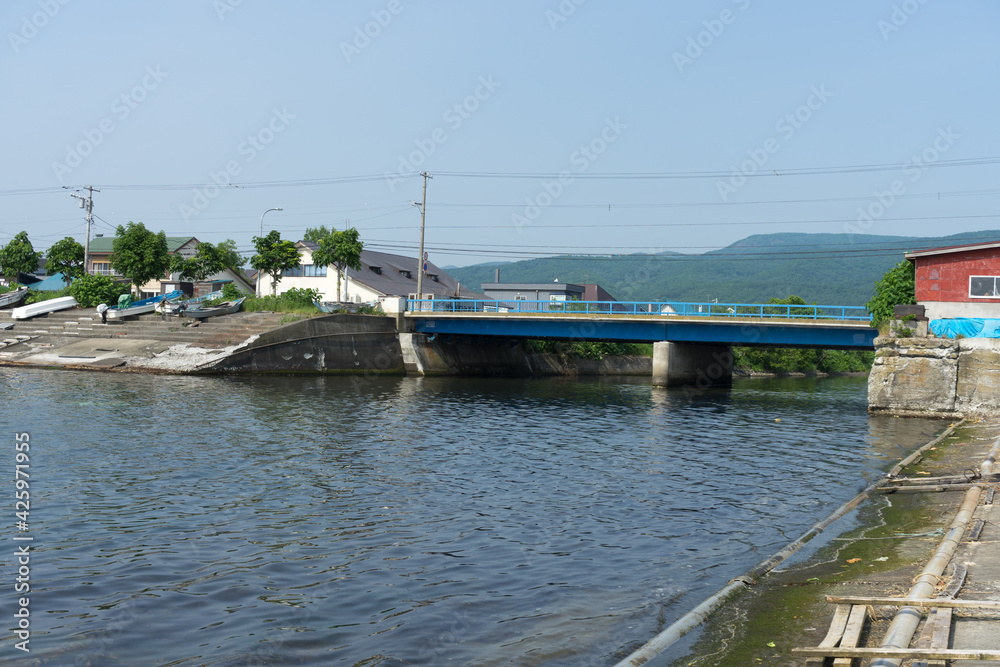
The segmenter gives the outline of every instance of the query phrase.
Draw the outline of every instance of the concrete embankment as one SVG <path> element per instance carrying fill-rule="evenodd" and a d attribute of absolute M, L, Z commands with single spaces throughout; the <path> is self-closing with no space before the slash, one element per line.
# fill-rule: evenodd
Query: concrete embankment
<path fill-rule="evenodd" d="M 928 337 L 880 337 L 875 340 L 876 357 L 869 379 L 869 410 L 874 413 L 886 413 L 901 416 L 935 416 L 947 418 L 993 415 L 1000 409 L 1000 339 L 948 339 Z"/>
<path fill-rule="evenodd" d="M 713 616 L 698 640 L 681 655 L 672 656 L 671 666 L 728 667 L 736 665 L 796 666 L 805 664 L 805 657 L 793 649 L 820 647 L 827 638 L 838 606 L 826 599 L 912 599 L 913 582 L 925 577 L 929 564 L 936 559 L 955 528 L 970 485 L 959 482 L 937 493 L 939 482 L 924 483 L 922 492 L 884 494 L 869 499 L 859 508 L 855 526 L 831 541 L 805 563 L 775 572 L 754 584 Z M 1000 600 L 1000 501 L 994 498 L 995 481 L 979 479 L 983 493 L 942 575 L 933 597 L 942 597 L 948 584 L 955 584 L 958 603 Z M 932 479 L 969 476 L 983 465 L 1000 438 L 1000 420 L 965 423 L 901 472 L 900 486 L 913 487 Z M 995 611 L 967 609 L 943 616 L 923 612 L 919 623 L 908 647 L 920 650 L 1000 651 L 1000 624 Z M 858 617 L 856 647 L 874 653 L 882 647 L 895 616 L 905 605 L 884 605 L 872 601 Z M 998 664 L 994 661 L 960 661 L 962 665 Z M 859 664 L 845 659 L 842 664 Z"/>
<path fill-rule="evenodd" d="M 595 360 L 526 353 L 519 341 L 484 337 L 432 337 L 398 332 L 397 318 L 340 314 L 305 318 L 288 323 L 294 316 L 271 313 L 237 313 L 196 322 L 183 318 L 148 315 L 103 324 L 95 313 L 78 309 L 58 312 L 28 320 L 11 321 L 9 311 L 0 311 L 0 324 L 12 324 L 0 344 L 0 364 L 134 372 L 201 374 L 329 373 L 346 374 L 510 376 L 557 375 L 649 375 L 652 361 L 642 357 L 611 357 Z"/>

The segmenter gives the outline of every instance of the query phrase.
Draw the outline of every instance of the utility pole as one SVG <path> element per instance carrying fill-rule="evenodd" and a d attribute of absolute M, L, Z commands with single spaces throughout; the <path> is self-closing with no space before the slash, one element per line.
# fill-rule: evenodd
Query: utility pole
<path fill-rule="evenodd" d="M 423 179 L 423 189 L 422 202 L 420 206 L 421 216 L 420 238 L 418 264 L 417 295 L 417 300 L 423 300 L 423 279 L 425 271 L 426 261 L 426 256 L 424 250 L 424 238 L 425 224 L 426 204 L 427 180 L 433 178 L 426 172 L 420 172 Z"/>
<path fill-rule="evenodd" d="M 87 222 L 86 229 L 84 267 L 85 274 L 89 272 L 89 260 L 90 254 L 89 252 L 93 213 L 93 193 L 101 191 L 91 186 L 84 186 L 84 189 L 88 190 L 88 195 L 86 198 L 71 192 L 71 196 L 79 200 L 81 208 L 85 208 L 87 213 L 86 222 Z"/>

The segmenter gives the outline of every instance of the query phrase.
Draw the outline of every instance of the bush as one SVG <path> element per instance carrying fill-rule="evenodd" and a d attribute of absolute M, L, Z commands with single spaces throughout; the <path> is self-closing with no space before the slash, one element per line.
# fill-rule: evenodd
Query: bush
<path fill-rule="evenodd" d="M 875 284 L 873 297 L 865 304 L 872 316 L 872 327 L 879 328 L 881 324 L 890 320 L 894 317 L 894 306 L 901 304 L 915 304 L 915 268 L 913 263 L 904 260 L 891 269 Z"/>
<path fill-rule="evenodd" d="M 874 352 L 854 350 L 830 350 L 786 348 L 740 347 L 733 347 L 734 367 L 759 372 L 811 372 L 816 371 L 828 373 L 857 372 L 864 373 L 870 371 L 874 358 Z"/>
<path fill-rule="evenodd" d="M 313 306 L 315 301 L 320 300 L 320 293 L 318 289 L 310 288 L 291 288 L 283 293 L 279 298 L 289 305 L 298 306 Z"/>
<path fill-rule="evenodd" d="M 117 302 L 120 295 L 129 293 L 130 289 L 129 285 L 116 282 L 111 277 L 87 274 L 73 282 L 68 289 L 68 293 L 74 297 L 82 307 L 94 307 L 102 303 L 114 306 Z"/>
<path fill-rule="evenodd" d="M 289 298 L 288 295 L 293 289 L 279 296 L 268 295 L 260 297 L 248 297 L 243 305 L 243 310 L 247 312 L 261 311 L 298 313 L 306 315 L 321 314 L 320 310 L 313 304 L 312 300 L 306 300 L 305 296 L 311 296 L 314 292 L 318 298 L 318 292 L 313 289 L 304 290 L 300 289 Z"/>
<path fill-rule="evenodd" d="M 600 360 L 608 356 L 652 356 L 652 345 L 629 343 L 614 343 L 583 341 L 579 342 L 540 340 L 526 340 L 525 349 L 530 353 L 546 353 L 557 354 L 561 356 Z"/>
<path fill-rule="evenodd" d="M 222 288 L 222 297 L 223 301 L 234 301 L 249 295 L 240 290 L 235 284 L 230 282 L 231 283 L 225 283 Z"/>

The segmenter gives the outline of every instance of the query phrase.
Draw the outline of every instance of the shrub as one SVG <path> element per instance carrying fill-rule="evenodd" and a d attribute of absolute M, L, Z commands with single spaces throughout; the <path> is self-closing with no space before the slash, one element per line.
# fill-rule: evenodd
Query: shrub
<path fill-rule="evenodd" d="M 111 277 L 87 274 L 73 282 L 68 289 L 68 293 L 74 297 L 82 307 L 94 307 L 100 304 L 105 303 L 112 306 L 116 304 L 120 295 L 128 293 L 130 289 L 129 285 L 116 282 Z"/>
<path fill-rule="evenodd" d="M 895 305 L 906 304 L 915 304 L 915 274 L 914 263 L 904 260 L 891 269 L 875 284 L 873 297 L 865 304 L 872 315 L 872 326 L 878 329 L 883 322 L 893 319 Z"/>
<path fill-rule="evenodd" d="M 235 284 L 230 282 L 231 283 L 225 283 L 222 288 L 222 299 L 225 301 L 231 301 L 248 296 L 248 295 L 242 292 Z"/>
<path fill-rule="evenodd" d="M 290 288 L 279 297 L 286 303 L 293 306 L 313 306 L 315 301 L 320 300 L 320 293 L 318 289 L 310 288 Z"/>

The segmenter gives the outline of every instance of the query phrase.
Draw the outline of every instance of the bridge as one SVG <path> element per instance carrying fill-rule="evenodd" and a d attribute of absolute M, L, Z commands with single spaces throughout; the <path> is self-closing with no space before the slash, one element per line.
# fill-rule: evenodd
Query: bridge
<path fill-rule="evenodd" d="M 870 315 L 864 307 L 811 305 L 653 302 L 589 302 L 573 301 L 423 300 L 409 299 L 404 315 L 412 330 L 432 341 L 438 336 L 479 336 L 553 340 L 654 343 L 654 384 L 724 384 L 732 381 L 732 346 L 753 346 L 872 350 L 877 331 L 869 326 Z"/>

